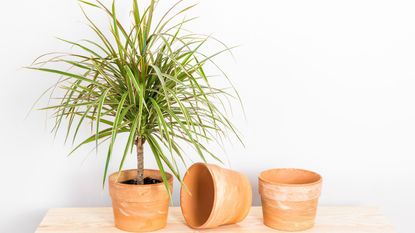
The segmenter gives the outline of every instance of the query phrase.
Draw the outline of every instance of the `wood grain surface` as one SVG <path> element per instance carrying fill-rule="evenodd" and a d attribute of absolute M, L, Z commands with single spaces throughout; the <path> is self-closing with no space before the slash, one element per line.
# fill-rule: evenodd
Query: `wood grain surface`
<path fill-rule="evenodd" d="M 315 227 L 301 233 L 395 233 L 394 228 L 381 213 L 377 208 L 370 207 L 348 206 L 323 206 L 319 207 Z M 35 233 L 93 233 L 97 232 L 102 233 L 119 233 L 124 231 L 119 230 L 114 227 L 112 209 L 110 208 L 58 208 L 49 210 Z M 223 226 L 218 228 L 206 230 L 197 230 L 187 227 L 184 222 L 181 212 L 180 207 L 170 207 L 169 217 L 167 227 L 157 232 L 169 232 L 173 233 L 186 232 L 275 232 L 280 232 L 267 227 L 262 222 L 262 214 L 261 207 L 252 207 L 249 214 L 246 219 L 238 224 Z"/>

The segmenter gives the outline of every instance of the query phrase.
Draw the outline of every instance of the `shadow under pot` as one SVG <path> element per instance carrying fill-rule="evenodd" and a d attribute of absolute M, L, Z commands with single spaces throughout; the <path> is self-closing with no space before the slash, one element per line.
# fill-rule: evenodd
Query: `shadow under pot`
<path fill-rule="evenodd" d="M 322 186 L 322 179 L 320 175 L 314 172 L 298 169 L 271 169 L 261 173 L 259 177 L 259 191 L 261 198 L 264 224 L 272 228 L 283 231 L 302 231 L 313 227 L 314 225 L 318 202 Z"/>
<path fill-rule="evenodd" d="M 116 227 L 122 230 L 132 232 L 146 232 L 158 230 L 164 228 L 167 223 L 168 211 L 170 200 L 170 198 L 166 188 L 163 182 L 154 184 L 136 185 L 121 183 L 136 178 L 137 170 L 126 170 L 119 173 L 114 173 L 109 178 L 109 189 L 112 202 L 115 224 Z M 146 170 L 144 172 L 144 177 L 147 177 L 161 181 L 162 177 L 160 171 L 156 170 Z M 171 192 L 173 188 L 173 179 L 171 174 L 167 173 L 166 174 L 170 189 Z"/>
<path fill-rule="evenodd" d="M 201 163 L 196 163 L 189 168 L 184 177 L 180 195 L 181 209 L 186 222 L 190 227 L 198 229 L 209 228 L 214 228 L 221 225 L 232 224 L 242 221 L 247 215 L 250 209 L 252 202 L 252 190 L 248 178 L 244 175 L 238 172 L 231 170 L 222 168 L 216 165 Z"/>

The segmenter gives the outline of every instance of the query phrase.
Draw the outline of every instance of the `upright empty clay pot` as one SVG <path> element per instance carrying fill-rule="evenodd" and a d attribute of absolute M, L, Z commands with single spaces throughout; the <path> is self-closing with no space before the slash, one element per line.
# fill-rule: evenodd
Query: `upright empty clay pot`
<path fill-rule="evenodd" d="M 140 185 L 136 185 L 122 184 L 121 182 L 136 178 L 137 170 L 126 170 L 121 172 L 118 177 L 118 173 L 112 174 L 109 178 L 109 189 L 112 200 L 113 211 L 115 220 L 115 226 L 122 230 L 133 232 L 144 232 L 153 231 L 164 228 L 166 226 L 168 214 L 168 210 L 170 199 L 164 183 Z M 161 172 L 157 170 L 144 170 L 144 177 L 149 177 L 155 179 L 162 180 Z M 167 177 L 170 188 L 171 191 L 173 187 L 173 180 L 172 175 L 167 173 Z"/>
<path fill-rule="evenodd" d="M 313 227 L 319 198 L 321 191 L 322 183 L 322 179 L 320 175 L 314 172 L 298 169 L 271 169 L 261 173 L 259 177 L 259 190 L 261 197 L 264 224 L 275 229 L 285 231 L 301 231 Z"/>
<path fill-rule="evenodd" d="M 222 168 L 216 165 L 200 163 L 196 163 L 189 168 L 183 180 L 184 184 L 181 189 L 181 195 L 180 199 L 182 212 L 185 220 L 190 227 L 198 229 L 207 228 L 213 228 L 221 225 L 232 224 L 242 221 L 247 215 L 250 209 L 252 201 L 252 190 L 248 178 L 244 175 L 235 171 Z"/>

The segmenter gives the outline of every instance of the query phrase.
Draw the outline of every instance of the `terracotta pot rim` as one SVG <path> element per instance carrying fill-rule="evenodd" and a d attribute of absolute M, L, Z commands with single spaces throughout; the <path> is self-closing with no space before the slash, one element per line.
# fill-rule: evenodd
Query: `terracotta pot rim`
<path fill-rule="evenodd" d="M 153 184 L 137 185 L 125 184 L 118 182 L 117 178 L 113 178 L 119 173 L 135 171 L 137 170 L 135 169 L 129 169 L 125 170 L 121 170 L 120 172 L 116 172 L 112 173 L 109 177 L 109 182 L 113 183 L 115 185 L 123 187 L 146 187 L 159 186 L 163 185 L 164 187 L 164 182 L 162 181 L 161 183 Z M 168 182 L 170 183 L 173 181 L 173 177 L 170 173 L 166 172 L 165 171 Z M 156 169 L 145 169 L 143 170 L 148 171 L 159 172 L 161 175 L 161 171 Z"/>
<path fill-rule="evenodd" d="M 201 166 L 205 167 L 208 171 L 210 175 L 211 179 L 213 183 L 213 199 L 212 208 L 210 211 L 209 216 L 203 224 L 199 225 L 191 225 L 192 228 L 199 229 L 204 228 L 205 225 L 209 222 L 213 215 L 214 209 L 216 205 L 217 200 L 216 195 L 217 188 L 216 185 L 216 180 L 215 180 L 211 170 L 210 170 L 209 166 L 216 165 L 207 163 L 197 162 L 190 166 L 187 170 L 188 172 L 194 167 Z M 182 205 L 181 205 L 180 206 L 183 214 L 184 210 L 184 206 Z M 188 192 L 185 190 L 181 189 L 181 192 Z M 185 177 L 187 175 L 187 171 L 186 173 Z M 183 179 L 184 180 L 185 176 Z"/>
<path fill-rule="evenodd" d="M 296 168 L 271 168 L 273 169 L 268 169 L 261 172 L 258 178 L 261 182 L 263 182 L 274 185 L 285 186 L 294 187 L 311 186 L 317 184 L 322 183 L 322 176 L 319 174 L 315 172 L 309 170 Z M 312 182 L 308 183 L 294 184 L 290 184 L 278 182 L 267 180 L 264 177 L 263 179 L 263 174 L 267 172 L 273 171 L 276 170 L 284 170 L 301 171 L 314 174 L 315 175 L 317 175 L 318 179 L 317 181 Z"/>

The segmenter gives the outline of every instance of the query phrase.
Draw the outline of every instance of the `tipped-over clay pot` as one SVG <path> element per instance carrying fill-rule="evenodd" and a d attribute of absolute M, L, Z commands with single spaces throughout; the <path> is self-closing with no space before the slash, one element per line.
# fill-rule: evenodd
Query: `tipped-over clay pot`
<path fill-rule="evenodd" d="M 319 174 L 309 171 L 298 169 L 271 169 L 261 173 L 259 177 L 259 190 L 261 197 L 264 224 L 275 229 L 285 231 L 301 231 L 313 227 L 319 198 L 321 191 L 322 183 L 322 179 Z"/>
<path fill-rule="evenodd" d="M 137 170 L 126 170 L 121 172 L 120 175 L 117 173 L 112 174 L 109 178 L 109 189 L 112 200 L 113 211 L 115 220 L 115 226 L 122 230 L 133 232 L 144 232 L 153 231 L 164 228 L 166 226 L 168 214 L 168 210 L 170 199 L 164 183 L 140 185 L 121 184 L 121 182 L 136 178 Z M 149 177 L 155 179 L 162 180 L 161 172 L 157 170 L 144 170 L 144 177 Z M 167 177 L 171 192 L 172 191 L 173 183 L 172 175 L 167 173 Z"/>
<path fill-rule="evenodd" d="M 244 175 L 235 171 L 222 168 L 216 165 L 201 163 L 196 163 L 189 168 L 183 180 L 184 184 L 182 185 L 180 197 L 182 212 L 186 222 L 190 227 L 198 229 L 207 228 L 213 228 L 221 225 L 232 224 L 242 221 L 247 215 L 250 209 L 252 201 L 252 190 L 248 178 Z"/>

